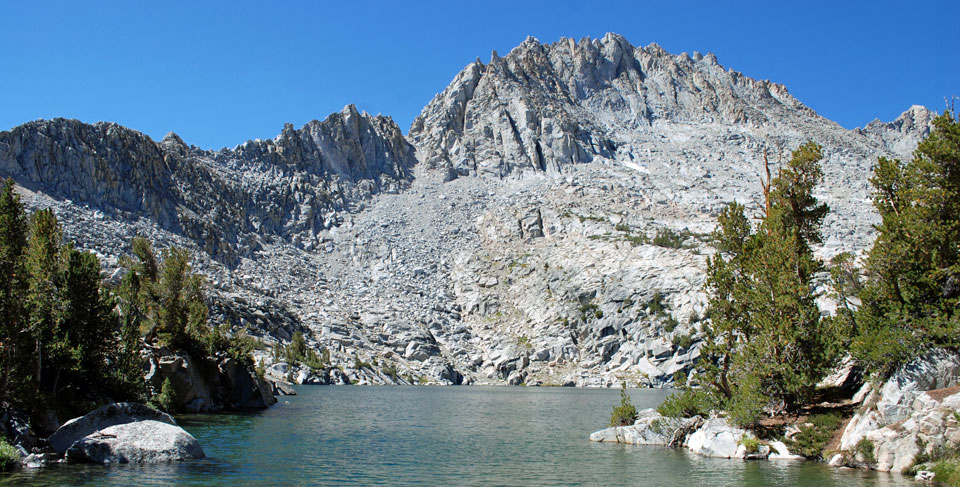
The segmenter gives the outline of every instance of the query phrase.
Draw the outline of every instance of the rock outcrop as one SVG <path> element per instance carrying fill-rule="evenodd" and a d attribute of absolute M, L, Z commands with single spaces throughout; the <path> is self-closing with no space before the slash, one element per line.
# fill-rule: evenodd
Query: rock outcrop
<path fill-rule="evenodd" d="M 703 423 L 703 419 L 699 417 L 689 418 L 671 418 L 660 416 L 653 408 L 638 412 L 638 418 L 634 425 L 608 428 L 591 434 L 590 441 L 674 447 L 682 445 L 690 433 L 698 429 Z"/>
<path fill-rule="evenodd" d="M 160 463 L 205 457 L 203 450 L 195 438 L 180 427 L 164 422 L 148 420 L 134 422 L 110 426 L 86 436 L 71 445 L 65 457 L 70 461 L 89 462 L 104 464 L 119 463 Z"/>
<path fill-rule="evenodd" d="M 199 360 L 186 352 L 159 349 L 147 358 L 147 370 L 145 380 L 154 393 L 160 393 L 164 380 L 169 380 L 174 390 L 178 409 L 187 412 L 212 412 L 225 410 L 246 411 L 263 409 L 275 403 L 277 399 L 273 397 L 273 386 L 267 381 L 257 376 L 251 365 L 239 362 L 229 357 L 211 360 Z"/>
<path fill-rule="evenodd" d="M 849 421 L 842 434 L 840 444 L 841 453 L 836 463 L 857 465 L 867 463 L 861 450 L 868 449 L 873 463 L 866 465 L 879 470 L 900 472 L 914 465 L 918 454 L 960 447 L 960 383 L 960 354 L 943 350 L 934 350 L 900 368 L 880 389 L 879 396 L 872 399 Z"/>
<path fill-rule="evenodd" d="M 862 128 L 855 129 L 856 132 L 863 134 L 882 144 L 887 150 L 904 157 L 909 156 L 916 147 L 917 143 L 929 134 L 932 120 L 936 115 L 936 113 L 922 106 L 914 105 L 891 122 L 885 122 L 875 119 Z"/>
<path fill-rule="evenodd" d="M 801 458 L 790 453 L 782 442 L 776 441 L 769 444 L 759 441 L 752 433 L 731 425 L 724 417 L 712 417 L 706 420 L 698 416 L 691 418 L 672 418 L 662 416 L 653 409 L 640 411 L 634 425 L 607 428 L 590 434 L 590 441 L 674 447 L 684 447 L 697 454 L 708 457 L 743 459 L 794 459 Z M 753 451 L 747 448 L 747 438 L 754 440 L 756 447 Z"/>

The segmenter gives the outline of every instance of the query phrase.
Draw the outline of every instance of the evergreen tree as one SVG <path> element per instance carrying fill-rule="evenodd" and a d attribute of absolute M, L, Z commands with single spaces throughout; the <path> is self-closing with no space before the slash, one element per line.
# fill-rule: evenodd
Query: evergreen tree
<path fill-rule="evenodd" d="M 0 193 L 0 400 L 8 399 L 11 388 L 11 379 L 23 373 L 20 369 L 23 364 L 19 357 L 29 345 L 24 332 L 27 326 L 22 298 L 26 288 L 23 254 L 26 247 L 27 221 L 24 209 L 19 197 L 14 191 L 14 181 L 7 178 Z"/>
<path fill-rule="evenodd" d="M 960 346 L 960 315 L 957 311 L 960 297 L 960 168 L 960 126 L 955 113 L 946 111 L 933 122 L 934 128 L 926 139 L 919 144 L 912 160 L 906 163 L 899 160 L 879 159 L 871 182 L 874 188 L 874 204 L 880 213 L 881 223 L 877 226 L 878 236 L 867 258 L 865 272 L 867 281 L 860 295 L 863 304 L 856 315 L 858 328 L 852 347 L 853 355 L 872 372 L 886 375 L 900 364 L 914 357 L 930 346 Z"/>
<path fill-rule="evenodd" d="M 734 202 L 721 212 L 714 236 L 720 251 L 708 260 L 709 321 L 704 330 L 705 339 L 697 369 L 701 391 L 689 390 L 667 402 L 664 410 L 692 413 L 699 407 L 719 407 L 727 409 L 735 422 L 745 426 L 757 422 L 764 408 L 780 411 L 794 410 L 808 399 L 815 385 L 835 360 L 834 338 L 820 318 L 812 278 L 823 266 L 813 256 L 811 247 L 821 241 L 819 228 L 829 208 L 812 197 L 812 191 L 822 178 L 819 162 L 821 147 L 811 142 L 794 151 L 791 159 L 775 178 L 768 177 L 764 185 L 765 203 L 759 224 L 753 227 L 744 213 L 744 206 Z"/>
<path fill-rule="evenodd" d="M 118 331 L 118 321 L 113 311 L 114 303 L 111 295 L 100 284 L 100 261 L 94 254 L 69 248 L 68 253 L 66 274 L 64 278 L 65 290 L 66 311 L 60 339 L 69 347 L 71 361 L 67 365 L 66 370 L 71 376 L 71 384 L 81 384 L 85 381 L 96 381 L 99 388 L 109 387 L 110 372 L 107 362 L 115 362 L 119 342 Z"/>
<path fill-rule="evenodd" d="M 48 209 L 36 211 L 31 217 L 29 238 L 25 254 L 25 261 L 27 280 L 26 306 L 29 326 L 28 331 L 34 343 L 34 350 L 31 358 L 34 365 L 30 378 L 40 393 L 54 395 L 58 377 L 44 377 L 44 369 L 56 368 L 64 360 L 69 352 L 65 344 L 57 339 L 65 312 L 64 299 L 61 291 L 63 269 L 62 232 L 52 211 Z"/>
<path fill-rule="evenodd" d="M 149 242 L 141 237 L 135 237 L 131 243 L 136 260 L 127 259 L 122 263 L 131 270 L 125 277 L 121 287 L 125 319 L 139 324 L 140 330 L 150 338 L 156 335 L 163 343 L 195 348 L 202 337 L 211 332 L 206 325 L 208 312 L 203 293 L 203 277 L 193 273 L 189 263 L 190 256 L 186 250 L 174 247 L 162 251 L 162 265 L 158 260 Z"/>

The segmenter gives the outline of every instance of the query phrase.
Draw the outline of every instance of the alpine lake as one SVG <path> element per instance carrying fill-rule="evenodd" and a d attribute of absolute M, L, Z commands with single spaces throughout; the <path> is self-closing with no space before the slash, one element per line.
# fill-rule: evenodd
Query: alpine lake
<path fill-rule="evenodd" d="M 839 487 L 915 485 L 910 478 L 896 474 L 836 469 L 815 461 L 749 461 L 705 458 L 680 449 L 589 442 L 589 433 L 606 427 L 612 406 L 619 403 L 619 390 L 545 387 L 298 386 L 298 395 L 281 397 L 277 405 L 255 414 L 178 415 L 177 422 L 198 439 L 208 456 L 204 459 L 160 465 L 53 465 L 39 470 L 22 470 L 0 476 L 0 485 L 21 486 L 280 486 L 337 485 L 594 486 L 628 485 L 647 486 L 835 486 Z M 657 406 L 671 391 L 634 388 L 629 393 L 637 409 Z"/>

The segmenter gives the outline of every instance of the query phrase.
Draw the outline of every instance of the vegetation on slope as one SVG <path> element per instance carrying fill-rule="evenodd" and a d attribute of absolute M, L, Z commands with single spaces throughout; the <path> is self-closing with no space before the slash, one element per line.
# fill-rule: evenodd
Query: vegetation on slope
<path fill-rule="evenodd" d="M 208 326 L 202 279 L 191 271 L 188 252 L 177 248 L 165 249 L 158 259 L 148 241 L 136 237 L 132 243 L 134 257 L 122 262 L 129 270 L 118 288 L 110 288 L 100 279 L 101 263 L 95 255 L 64 243 L 62 229 L 51 210 L 39 210 L 28 217 L 11 180 L 6 181 L 0 194 L 0 401 L 27 413 L 41 433 L 56 426 L 57 420 L 82 414 L 105 402 L 150 399 L 143 379 L 140 352 L 145 343 L 184 349 L 201 358 L 228 356 L 251 365 L 252 340 L 238 336 L 228 339 L 219 328 Z"/>
<path fill-rule="evenodd" d="M 934 121 L 934 130 L 918 147 L 911 162 L 879 158 L 871 183 L 874 188 L 874 203 L 881 216 L 877 239 L 869 252 L 862 273 L 851 255 L 840 254 L 829 268 L 813 257 L 812 247 L 821 241 L 819 229 L 828 209 L 812 195 L 821 178 L 820 147 L 811 142 L 801 146 L 775 178 L 764 181 L 765 206 L 754 224 L 744 213 L 744 207 L 735 202 L 722 211 L 713 237 L 720 252 L 708 260 L 709 304 L 702 357 L 690 379 L 658 409 L 663 415 L 688 416 L 724 409 L 735 424 L 754 427 L 766 416 L 797 412 L 810 399 L 816 385 L 847 351 L 871 374 L 881 381 L 901 365 L 932 347 L 957 347 L 960 343 L 960 171 L 960 123 L 949 110 Z M 821 317 L 814 301 L 817 297 L 813 278 L 828 271 L 839 310 L 834 317 Z"/>

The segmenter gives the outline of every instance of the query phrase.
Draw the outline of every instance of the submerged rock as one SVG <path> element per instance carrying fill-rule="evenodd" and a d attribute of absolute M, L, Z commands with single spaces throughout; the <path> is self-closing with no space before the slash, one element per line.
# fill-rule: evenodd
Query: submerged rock
<path fill-rule="evenodd" d="M 73 461 L 82 461 L 107 464 L 112 463 L 154 463 L 178 461 L 194 458 L 201 458 L 205 455 L 199 443 L 194 437 L 178 426 L 163 422 L 151 420 L 146 420 L 111 426 L 91 434 L 74 443 L 67 451 L 67 459 Z"/>

